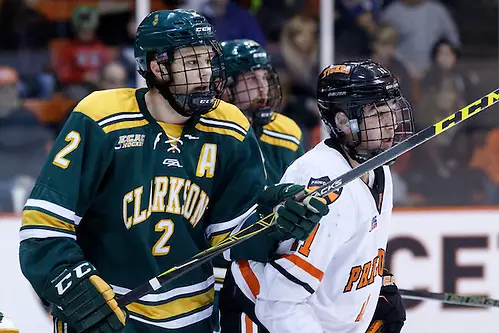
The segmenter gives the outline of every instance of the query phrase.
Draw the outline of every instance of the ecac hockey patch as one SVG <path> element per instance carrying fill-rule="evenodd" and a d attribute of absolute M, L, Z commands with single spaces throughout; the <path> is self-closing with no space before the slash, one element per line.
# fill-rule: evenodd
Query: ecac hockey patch
<path fill-rule="evenodd" d="M 320 187 L 330 181 L 330 179 L 327 175 L 322 177 L 316 178 L 310 178 L 307 187 L 308 190 L 312 191 Z M 327 204 L 330 204 L 337 200 L 341 194 L 343 187 L 338 190 L 330 193 L 325 197 Z"/>

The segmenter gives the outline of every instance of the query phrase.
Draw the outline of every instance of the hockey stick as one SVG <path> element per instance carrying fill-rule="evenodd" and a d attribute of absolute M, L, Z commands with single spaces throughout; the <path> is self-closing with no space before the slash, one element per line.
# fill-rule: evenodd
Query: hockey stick
<path fill-rule="evenodd" d="M 302 191 L 295 196 L 295 199 L 300 200 L 304 199 L 308 195 L 322 197 L 341 188 L 345 185 L 366 173 L 383 165 L 441 133 L 497 103 L 499 100 L 499 89 L 496 90 L 481 98 L 435 124 L 424 129 L 396 145 L 335 179 L 334 179 L 311 192 Z M 225 239 L 218 244 L 199 253 L 187 261 L 177 266 L 173 267 L 122 296 L 118 300 L 119 306 L 125 306 L 145 295 L 159 289 L 163 285 L 180 277 L 194 268 L 220 254 L 226 250 L 242 242 L 272 226 L 275 218 L 275 214 L 270 214 L 252 225 L 244 229 Z"/>
<path fill-rule="evenodd" d="M 400 294 L 406 299 L 419 300 L 433 300 L 442 302 L 447 304 L 451 304 L 467 306 L 482 307 L 499 307 L 499 300 L 491 299 L 481 296 L 466 296 L 449 293 L 436 293 L 424 291 L 399 289 Z"/>

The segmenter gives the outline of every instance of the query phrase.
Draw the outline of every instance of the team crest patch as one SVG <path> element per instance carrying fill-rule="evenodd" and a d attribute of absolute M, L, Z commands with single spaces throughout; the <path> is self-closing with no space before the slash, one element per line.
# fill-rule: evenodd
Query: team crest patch
<path fill-rule="evenodd" d="M 126 148 L 135 147 L 142 147 L 144 144 L 145 139 L 145 135 L 143 134 L 132 134 L 128 135 L 123 135 L 119 137 L 118 141 L 115 146 L 115 150 L 118 150 Z"/>
<path fill-rule="evenodd" d="M 327 175 L 322 177 L 316 178 L 310 178 L 307 187 L 308 190 L 312 191 L 320 187 L 330 181 L 330 179 Z M 341 194 L 343 188 L 341 188 L 336 191 L 330 193 L 325 197 L 327 204 L 330 204 L 337 200 Z"/>

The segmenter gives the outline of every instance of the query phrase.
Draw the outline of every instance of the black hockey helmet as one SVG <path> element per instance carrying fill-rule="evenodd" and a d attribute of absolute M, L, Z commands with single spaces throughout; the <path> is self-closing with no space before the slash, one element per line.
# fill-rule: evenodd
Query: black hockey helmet
<path fill-rule="evenodd" d="M 414 127 L 412 109 L 409 103 L 402 95 L 397 78 L 387 69 L 381 65 L 370 60 L 363 61 L 347 61 L 340 64 L 326 67 L 320 74 L 318 81 L 317 94 L 319 111 L 324 122 L 329 130 L 331 137 L 337 140 L 353 159 L 361 163 L 402 141 L 413 133 Z"/>

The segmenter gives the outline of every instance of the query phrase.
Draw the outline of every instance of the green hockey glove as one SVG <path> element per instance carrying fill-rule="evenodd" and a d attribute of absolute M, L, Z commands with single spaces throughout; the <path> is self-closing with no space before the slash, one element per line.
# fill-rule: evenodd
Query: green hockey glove
<path fill-rule="evenodd" d="M 78 333 L 85 332 L 92 333 L 96 332 L 109 333 L 119 332 L 123 330 L 127 319 L 127 315 L 125 310 L 118 307 L 114 292 L 108 284 L 99 276 L 97 271 L 91 263 L 85 261 L 80 263 L 71 269 L 66 269 L 53 280 L 43 294 L 43 297 L 53 304 L 53 312 L 55 317 L 67 323 L 69 327 L 73 329 Z"/>
<path fill-rule="evenodd" d="M 266 215 L 273 210 L 277 212 L 276 223 L 270 233 L 271 236 L 280 240 L 292 239 L 304 240 L 308 237 L 317 225 L 323 216 L 327 215 L 329 209 L 325 199 L 314 197 L 307 197 L 302 203 L 292 199 L 293 196 L 304 189 L 304 186 L 295 184 L 285 183 L 271 186 L 262 192 L 258 199 L 259 211 Z"/>

